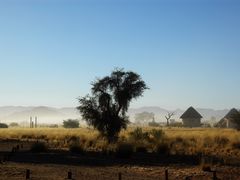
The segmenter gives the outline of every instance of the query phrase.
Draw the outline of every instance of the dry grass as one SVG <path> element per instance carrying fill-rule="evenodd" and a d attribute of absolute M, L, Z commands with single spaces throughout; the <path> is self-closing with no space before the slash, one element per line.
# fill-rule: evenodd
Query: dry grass
<path fill-rule="evenodd" d="M 219 156 L 223 156 L 236 157 L 240 155 L 240 132 L 235 130 L 229 129 L 217 129 L 195 128 L 191 129 L 183 128 L 143 128 L 141 132 L 146 133 L 150 136 L 147 138 L 140 139 L 137 141 L 131 139 L 130 134 L 137 128 L 131 127 L 126 130 L 121 132 L 119 141 L 122 143 L 132 143 L 136 148 L 140 145 L 145 147 L 149 151 L 155 151 L 157 146 L 161 143 L 168 144 L 170 148 L 170 154 L 188 154 L 192 155 L 201 153 L 204 154 L 209 154 Z M 113 149 L 117 146 L 110 145 L 103 139 L 99 138 L 98 132 L 94 130 L 85 128 L 74 129 L 54 128 L 40 128 L 36 129 L 22 128 L 10 129 L 0 129 L 0 139 L 12 139 L 29 140 L 33 139 L 44 140 L 56 148 L 68 148 L 71 143 L 76 141 L 80 143 L 83 148 L 90 150 L 105 151 L 108 149 Z M 165 136 L 158 138 L 153 138 L 150 132 L 152 132 L 152 129 L 163 130 Z M 146 137 L 146 134 L 143 135 Z"/>

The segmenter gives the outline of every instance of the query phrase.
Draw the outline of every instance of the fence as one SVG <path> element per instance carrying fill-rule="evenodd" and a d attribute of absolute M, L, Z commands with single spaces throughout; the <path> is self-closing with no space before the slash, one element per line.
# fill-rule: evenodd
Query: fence
<path fill-rule="evenodd" d="M 2 160 L 0 161 L 1 163 L 9 161 L 11 157 L 13 157 L 14 154 L 20 151 L 20 149 L 23 149 L 23 144 L 18 145 L 20 144 L 17 145 L 13 147 L 12 148 L 11 152 L 9 152 L 4 155 Z M 213 170 L 209 169 L 204 171 L 211 173 L 212 173 L 212 179 L 214 180 L 218 180 L 217 176 L 217 172 L 215 171 L 211 171 Z M 70 180 L 73 180 L 73 174 L 71 170 L 67 172 L 66 178 Z M 30 180 L 31 178 L 31 171 L 32 170 L 28 169 L 26 171 L 26 180 Z M 124 176 L 121 172 L 117 174 L 116 175 L 116 179 L 120 180 L 124 180 Z M 162 179 L 169 180 L 169 171 L 170 170 L 166 169 L 164 175 L 166 177 L 162 177 Z M 189 180 L 193 178 L 193 176 L 188 176 L 184 179 L 187 180 Z"/>
<path fill-rule="evenodd" d="M 73 180 L 73 174 L 71 170 L 67 172 L 67 174 L 66 179 L 71 180 Z M 26 171 L 26 180 L 30 180 L 31 178 L 31 172 L 28 168 Z M 218 180 L 217 176 L 217 172 L 215 171 L 208 171 L 212 173 L 212 179 L 214 180 Z M 119 172 L 117 176 L 116 174 L 116 180 L 118 176 L 118 180 L 124 180 L 124 177 L 122 173 L 120 171 L 120 174 Z M 165 177 L 163 177 L 163 179 L 168 180 L 169 180 L 169 171 L 167 168 L 165 171 Z M 188 176 L 184 179 L 187 180 L 189 180 L 193 178 L 192 176 Z"/>

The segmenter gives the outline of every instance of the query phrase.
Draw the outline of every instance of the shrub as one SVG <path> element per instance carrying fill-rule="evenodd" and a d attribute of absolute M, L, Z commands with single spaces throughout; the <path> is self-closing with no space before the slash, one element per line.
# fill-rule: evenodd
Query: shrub
<path fill-rule="evenodd" d="M 30 148 L 31 152 L 37 153 L 46 152 L 48 149 L 47 145 L 45 143 L 41 142 L 37 142 L 33 144 L 32 143 L 31 150 Z"/>
<path fill-rule="evenodd" d="M 205 138 L 204 136 L 203 143 L 203 147 L 208 147 L 209 148 L 213 146 L 214 144 L 214 142 L 212 138 L 208 136 L 206 136 Z"/>
<path fill-rule="evenodd" d="M 154 139 L 156 142 L 162 141 L 164 139 L 165 135 L 164 131 L 160 129 L 161 130 L 153 129 L 150 133 L 151 137 L 152 135 Z"/>
<path fill-rule="evenodd" d="M 207 172 L 212 172 L 211 167 L 211 165 L 203 164 L 202 167 L 202 171 Z"/>
<path fill-rule="evenodd" d="M 15 122 L 13 122 L 8 125 L 11 127 L 19 127 L 19 124 Z"/>
<path fill-rule="evenodd" d="M 136 152 L 139 153 L 147 153 L 147 148 L 144 146 L 139 146 L 137 147 L 136 148 Z"/>
<path fill-rule="evenodd" d="M 150 127 L 160 127 L 160 124 L 154 121 L 153 122 L 149 122 L 148 125 Z"/>
<path fill-rule="evenodd" d="M 142 128 L 136 128 L 135 130 L 129 133 L 129 137 L 134 141 L 141 141 L 149 138 L 149 133 L 148 132 L 144 132 L 143 133 Z"/>
<path fill-rule="evenodd" d="M 132 156 L 134 149 L 132 144 L 126 143 L 122 143 L 124 144 L 119 144 L 117 147 L 116 152 L 116 156 L 120 158 L 130 158 Z"/>
<path fill-rule="evenodd" d="M 8 128 L 8 125 L 3 123 L 0 123 L 0 128 Z"/>
<path fill-rule="evenodd" d="M 78 137 L 74 135 L 72 136 L 70 136 L 68 140 L 68 143 L 72 144 L 75 143 L 79 143 L 80 141 L 80 137 Z"/>
<path fill-rule="evenodd" d="M 217 136 L 216 136 L 214 140 L 215 140 L 215 142 L 218 146 L 222 147 L 226 146 L 229 142 L 229 139 L 225 137 Z"/>
<path fill-rule="evenodd" d="M 84 151 L 83 147 L 77 144 L 72 144 L 71 146 L 70 144 L 69 150 L 71 153 L 80 154 L 82 154 L 83 156 L 84 152 Z"/>
<path fill-rule="evenodd" d="M 233 142 L 232 145 L 233 148 L 236 149 L 240 149 L 240 142 Z"/>
<path fill-rule="evenodd" d="M 58 128 L 58 124 L 51 124 L 47 127 L 52 128 Z"/>
<path fill-rule="evenodd" d="M 161 155 L 166 155 L 170 154 L 170 149 L 168 144 L 166 143 L 160 143 L 162 144 L 158 144 L 156 150 L 157 153 Z"/>
<path fill-rule="evenodd" d="M 79 128 L 79 121 L 77 120 L 71 119 L 67 119 L 69 120 L 64 120 L 63 123 L 63 127 L 66 128 Z"/>

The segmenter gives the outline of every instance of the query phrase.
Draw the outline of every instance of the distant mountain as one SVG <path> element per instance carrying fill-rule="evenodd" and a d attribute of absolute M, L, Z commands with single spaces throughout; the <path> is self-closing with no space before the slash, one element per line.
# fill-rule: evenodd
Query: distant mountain
<path fill-rule="evenodd" d="M 0 107 L 0 122 L 7 122 L 5 123 L 14 122 L 23 122 L 28 123 L 31 115 L 33 117 L 38 116 L 38 123 L 56 123 L 60 124 L 63 120 L 71 118 L 72 119 L 80 119 L 81 117 L 79 112 L 74 107 L 56 108 L 43 106 L 35 107 L 12 106 L 7 106 L 3 107 Z M 175 112 L 174 120 L 180 120 L 179 117 L 183 114 L 185 110 L 179 109 L 173 110 L 173 111 L 153 106 L 154 107 L 148 106 L 150 107 L 133 108 L 129 109 L 128 115 L 129 115 L 131 121 L 134 122 L 134 118 L 136 113 L 147 112 L 151 112 L 155 114 L 155 118 L 157 122 L 165 122 L 165 116 L 169 112 Z M 219 110 L 199 108 L 195 108 L 203 117 L 203 121 L 207 121 L 212 120 L 218 121 L 227 114 L 229 110 L 225 109 L 226 110 Z"/>
<path fill-rule="evenodd" d="M 80 117 L 80 116 L 75 109 L 76 108 L 59 108 L 61 109 L 50 107 L 41 106 L 37 107 L 16 107 L 13 106 L 9 107 L 0 107 L 0 121 L 3 122 L 9 123 L 10 122 L 23 122 L 28 123 L 31 117 L 35 118 L 36 116 L 38 119 L 38 123 L 62 123 L 63 120 L 71 118 L 72 119 L 76 119 Z"/>
<path fill-rule="evenodd" d="M 151 112 L 155 114 L 160 114 L 168 112 L 168 110 L 158 107 L 154 107 L 153 105 L 153 107 L 149 106 L 150 107 L 143 107 L 135 109 L 131 108 L 133 109 L 129 109 L 129 114 L 133 114 L 140 113 L 145 111 L 146 112 Z"/>
<path fill-rule="evenodd" d="M 70 107 L 67 107 L 63 108 L 57 110 L 64 114 L 71 117 L 79 118 L 80 114 L 78 110 L 75 108 Z"/>
<path fill-rule="evenodd" d="M 24 111 L 32 109 L 34 107 L 30 107 L 14 106 L 3 106 L 5 107 L 0 107 L 0 119 L 4 117 L 12 114 L 12 113 Z"/>

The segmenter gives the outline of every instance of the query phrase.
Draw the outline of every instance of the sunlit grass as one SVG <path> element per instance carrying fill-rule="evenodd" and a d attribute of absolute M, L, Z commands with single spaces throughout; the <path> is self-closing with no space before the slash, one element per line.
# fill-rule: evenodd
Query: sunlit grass
<path fill-rule="evenodd" d="M 164 136 L 160 139 L 156 139 L 154 142 L 151 138 L 147 139 L 132 140 L 130 136 L 130 132 L 134 131 L 137 127 L 130 127 L 126 130 L 123 130 L 120 134 L 119 143 L 130 143 L 136 148 L 142 147 L 141 148 L 145 147 L 148 151 L 153 152 L 160 143 L 164 143 L 169 145 L 171 153 L 174 154 L 192 154 L 192 155 L 201 153 L 206 154 L 236 157 L 240 155 L 240 132 L 232 129 L 196 128 L 191 129 L 189 128 L 142 128 L 142 132 L 150 133 L 154 129 L 159 130 L 163 130 Z M 59 148 L 66 148 L 74 141 L 78 141 L 81 145 L 83 147 L 88 150 L 105 151 L 110 148 L 110 149 L 114 149 L 116 146 L 108 144 L 105 139 L 99 138 L 99 133 L 95 130 L 88 128 L 69 129 L 59 128 L 38 128 L 34 129 L 26 128 L 12 128 L 8 129 L 0 129 L 0 139 L 7 139 L 30 140 L 45 140 L 50 144 L 54 144 L 54 147 Z"/>

